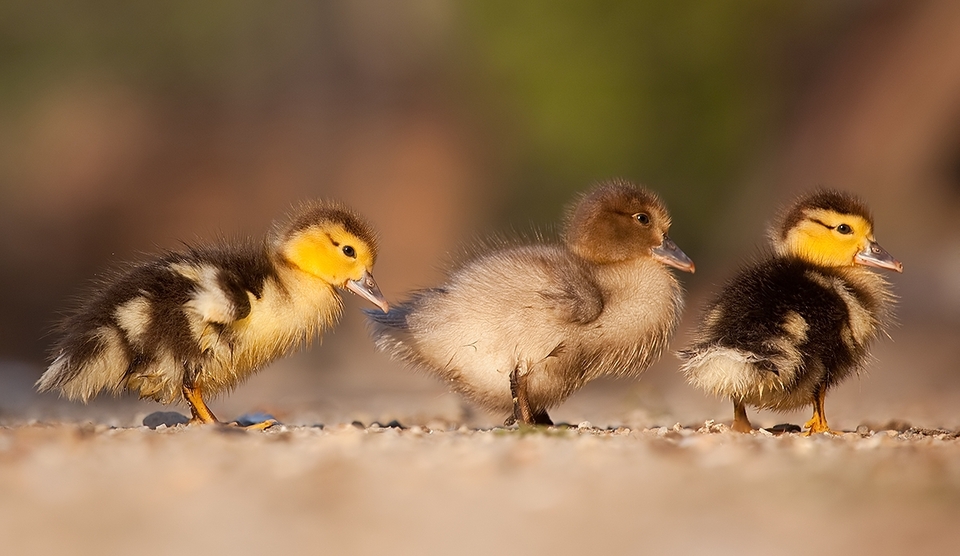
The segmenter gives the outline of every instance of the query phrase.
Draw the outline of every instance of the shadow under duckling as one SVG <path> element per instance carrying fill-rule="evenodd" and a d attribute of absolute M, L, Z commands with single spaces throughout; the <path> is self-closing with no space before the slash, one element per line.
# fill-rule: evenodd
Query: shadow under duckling
<path fill-rule="evenodd" d="M 602 183 L 581 198 L 570 211 L 562 243 L 540 242 L 522 245 L 490 247 L 452 271 L 442 287 L 414 292 L 410 299 L 384 314 L 367 311 L 378 348 L 442 378 L 456 391 L 488 410 L 509 415 L 505 423 L 552 424 L 547 412 L 591 380 L 605 375 L 636 376 L 658 359 L 677 325 L 682 307 L 682 288 L 667 266 L 694 272 L 694 263 L 666 236 L 671 223 L 666 207 L 654 193 L 623 181 Z"/>
<path fill-rule="evenodd" d="M 874 220 L 863 203 L 848 194 L 836 191 L 818 191 L 797 200 L 770 234 L 775 254 L 740 271 L 706 307 L 693 345 L 678 354 L 685 362 L 681 368 L 689 383 L 734 401 L 733 431 L 746 432 L 753 430 L 745 411 L 748 404 L 762 409 L 789 410 L 813 404 L 813 417 L 804 425 L 808 434 L 831 432 L 823 409 L 826 392 L 863 366 L 868 356 L 868 346 L 881 332 L 889 317 L 893 298 L 886 280 L 868 267 L 902 271 L 902 265 L 881 248 L 874 238 Z"/>
<path fill-rule="evenodd" d="M 218 423 L 203 398 L 230 390 L 266 364 L 305 344 L 338 321 L 343 306 L 337 287 L 348 290 L 378 305 L 385 312 L 389 309 L 371 273 L 377 254 L 377 239 L 373 228 L 357 214 L 335 202 L 305 203 L 280 222 L 263 242 L 225 243 L 170 253 L 152 261 L 132 266 L 128 271 L 102 283 L 60 327 L 61 336 L 52 350 L 53 362 L 37 382 L 38 391 L 58 390 L 67 398 L 85 402 L 105 390 L 117 394 L 125 390 L 137 391 L 140 397 L 168 404 L 184 400 L 191 409 L 191 423 Z M 250 428 L 265 428 L 276 422 L 265 421 Z"/>

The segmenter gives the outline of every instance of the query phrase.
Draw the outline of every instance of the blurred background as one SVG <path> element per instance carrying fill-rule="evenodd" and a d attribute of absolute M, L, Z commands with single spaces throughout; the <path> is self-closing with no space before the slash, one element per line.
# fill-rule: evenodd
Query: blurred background
<path fill-rule="evenodd" d="M 899 324 L 876 348 L 868 376 L 848 381 L 827 401 L 831 422 L 843 428 L 904 419 L 925 426 L 960 426 L 960 50 L 960 3 L 944 1 L 538 2 L 362 1 L 282 4 L 224 1 L 66 3 L 0 2 L 0 421 L 66 418 L 132 424 L 160 406 L 127 398 L 83 406 L 33 394 L 32 384 L 44 369 L 51 327 L 102 272 L 157 251 L 223 236 L 262 235 L 273 220 L 301 198 L 339 198 L 367 216 L 382 233 L 376 277 L 389 300 L 401 299 L 412 288 L 435 285 L 457 246 L 491 232 L 554 230 L 568 200 L 597 180 L 618 176 L 645 184 L 663 195 L 673 215 L 672 237 L 697 263 L 698 274 L 680 277 L 689 291 L 687 313 L 672 348 L 682 348 L 704 300 L 742 263 L 758 252 L 775 211 L 799 193 L 823 185 L 854 191 L 873 207 L 879 242 L 904 263 L 905 273 L 889 277 L 900 299 Z M 500 420 L 463 405 L 441 385 L 374 352 L 364 328 L 360 300 L 350 297 L 340 326 L 307 352 L 277 363 L 212 406 L 225 418 L 257 408 L 293 422 L 344 420 L 445 420 L 488 426 Z M 590 386 L 554 413 L 559 420 L 646 426 L 731 418 L 729 405 L 684 385 L 669 354 L 639 381 L 609 381 Z M 806 420 L 806 413 L 753 417 L 759 425 Z"/>

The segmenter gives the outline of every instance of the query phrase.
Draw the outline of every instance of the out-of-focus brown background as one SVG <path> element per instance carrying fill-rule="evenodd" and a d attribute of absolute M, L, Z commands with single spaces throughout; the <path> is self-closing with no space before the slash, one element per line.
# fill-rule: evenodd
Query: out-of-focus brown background
<path fill-rule="evenodd" d="M 960 2 L 911 0 L 668 2 L 351 1 L 284 3 L 251 1 L 63 2 L 0 2 L 0 552 L 7 554 L 498 554 L 946 554 L 956 550 L 960 497 L 960 176 Z M 595 181 L 616 175 L 644 183 L 663 194 L 674 217 L 672 236 L 697 263 L 698 274 L 680 276 L 689 293 L 687 312 L 672 348 L 682 347 L 707 296 L 763 245 L 765 228 L 780 206 L 817 185 L 843 188 L 860 194 L 874 210 L 879 242 L 904 263 L 905 273 L 888 276 L 900 298 L 898 326 L 876 345 L 866 376 L 843 383 L 826 401 L 831 426 L 854 432 L 841 437 L 719 433 L 704 420 L 730 421 L 730 405 L 684 385 L 669 354 L 638 381 L 596 381 L 551 413 L 556 420 L 597 426 L 529 432 L 488 428 L 503 418 L 472 409 L 438 383 L 376 354 L 364 328 L 361 300 L 347 295 L 344 319 L 318 346 L 274 364 L 211 406 L 221 419 L 266 410 L 288 425 L 259 434 L 214 427 L 134 428 L 161 406 L 127 396 L 83 405 L 33 393 L 57 317 L 105 270 L 187 242 L 265 233 L 272 220 L 303 197 L 338 197 L 366 215 L 383 234 L 376 279 L 392 301 L 416 287 L 435 285 L 457 247 L 487 233 L 554 229 L 566 202 Z M 804 423 L 809 413 L 750 412 L 754 424 Z M 396 419 L 408 428 L 372 426 Z"/>
<path fill-rule="evenodd" d="M 459 3 L 438 1 L 301 3 L 223 2 L 106 3 L 10 2 L 0 4 L 0 406 L 0 419 L 88 418 L 129 424 L 156 406 L 144 402 L 101 400 L 85 408 L 32 394 L 31 384 L 43 370 L 51 325 L 101 271 L 185 241 L 262 234 L 276 217 L 302 197 L 339 197 L 372 220 L 383 235 L 376 275 L 388 299 L 439 281 L 443 264 L 462 242 L 493 231 L 553 229 L 569 199 L 598 179 L 620 175 L 661 192 L 675 217 L 671 235 L 697 263 L 698 274 L 681 276 L 689 291 L 688 310 L 673 348 L 681 347 L 704 299 L 742 262 L 756 254 L 774 212 L 798 193 L 819 186 L 840 187 L 860 194 L 874 208 L 879 242 L 904 263 L 905 273 L 890 277 L 899 296 L 899 326 L 877 347 L 868 377 L 845 384 L 827 404 L 841 427 L 903 418 L 932 426 L 960 425 L 960 341 L 960 3 L 946 1 L 650 2 Z M 357 300 L 351 297 L 340 327 L 307 352 L 276 364 L 215 405 L 225 416 L 253 409 L 332 420 L 440 417 L 480 424 L 496 421 L 472 411 L 430 379 L 402 368 L 371 349 Z M 729 407 L 683 385 L 670 356 L 639 381 L 596 384 L 557 411 L 560 419 L 617 424 L 634 415 L 640 424 L 672 419 L 729 418 Z M 782 416 L 762 415 L 758 424 L 778 423 Z"/>

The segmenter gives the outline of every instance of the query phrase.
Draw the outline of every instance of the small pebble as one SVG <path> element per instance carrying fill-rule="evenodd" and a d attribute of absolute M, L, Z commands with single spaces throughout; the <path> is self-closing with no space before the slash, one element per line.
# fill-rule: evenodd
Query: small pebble
<path fill-rule="evenodd" d="M 703 426 L 699 428 L 696 432 L 701 434 L 706 433 L 712 434 L 721 433 L 726 429 L 725 425 L 717 423 L 711 419 L 706 421 L 705 421 Z"/>
<path fill-rule="evenodd" d="M 172 412 L 158 411 L 148 415 L 142 420 L 142 425 L 154 430 L 163 427 L 173 427 L 177 425 L 186 425 L 191 420 L 187 417 L 177 412 Z"/>
<path fill-rule="evenodd" d="M 760 429 L 775 435 L 781 435 L 787 433 L 798 433 L 802 432 L 802 428 L 800 426 L 790 423 L 781 423 L 773 426 L 766 429 Z"/>

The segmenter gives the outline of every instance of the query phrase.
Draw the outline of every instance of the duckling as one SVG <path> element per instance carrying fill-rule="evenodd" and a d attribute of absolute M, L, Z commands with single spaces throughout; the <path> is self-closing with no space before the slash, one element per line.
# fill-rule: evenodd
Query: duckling
<path fill-rule="evenodd" d="M 813 416 L 805 425 L 808 434 L 831 432 L 823 409 L 827 391 L 862 368 L 868 356 L 868 345 L 881 333 L 890 315 L 893 298 L 886 280 L 869 267 L 902 272 L 902 265 L 875 242 L 873 217 L 863 203 L 847 193 L 821 190 L 798 199 L 769 233 L 774 253 L 739 272 L 706 307 L 694 343 L 679 355 L 685 362 L 681 368 L 689 383 L 734 401 L 733 430 L 743 432 L 754 430 L 744 409 L 747 404 L 763 409 L 788 410 L 813 405 Z"/>
<path fill-rule="evenodd" d="M 677 326 L 682 304 L 681 286 L 666 266 L 694 272 L 694 264 L 666 234 L 672 222 L 662 201 L 653 192 L 621 180 L 599 184 L 570 209 L 562 242 L 539 241 L 526 244 L 488 244 L 476 255 L 452 270 L 443 286 L 414 292 L 407 301 L 385 313 L 367 312 L 378 348 L 438 376 L 466 398 L 491 411 L 507 415 L 506 424 L 553 424 L 547 412 L 589 381 L 605 375 L 636 376 L 657 359 Z"/>
<path fill-rule="evenodd" d="M 203 398 L 229 390 L 273 360 L 311 342 L 315 336 L 338 321 L 343 305 L 337 288 L 348 290 L 374 303 L 385 312 L 389 309 L 371 272 L 377 255 L 377 238 L 371 226 L 353 211 L 335 202 L 306 202 L 276 224 L 264 241 L 217 244 L 171 252 L 143 264 L 133 265 L 128 271 L 101 284 L 78 309 L 64 321 L 52 353 L 53 361 L 35 385 L 42 392 L 57 390 L 66 398 L 86 402 L 104 390 L 117 394 L 125 390 L 138 392 L 141 398 L 168 404 L 184 400 L 192 412 L 191 423 L 218 423 Z M 276 421 L 265 421 L 250 428 L 266 428 Z"/>

